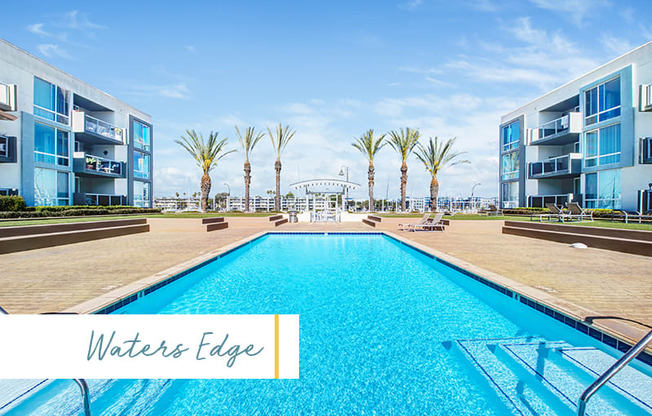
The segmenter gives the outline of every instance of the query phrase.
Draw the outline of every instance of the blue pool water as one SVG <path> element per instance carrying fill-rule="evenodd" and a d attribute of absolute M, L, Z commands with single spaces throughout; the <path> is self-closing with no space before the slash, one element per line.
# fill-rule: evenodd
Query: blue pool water
<path fill-rule="evenodd" d="M 94 415 L 178 415 L 201 414 L 247 415 L 352 414 L 379 415 L 543 415 L 574 414 L 578 393 L 620 354 L 603 344 L 411 248 L 383 235 L 267 235 L 114 312 L 128 314 L 300 314 L 300 380 L 90 380 Z M 591 401 L 588 414 L 652 414 L 650 371 L 638 363 Z M 61 415 L 80 414 L 79 389 L 70 380 L 57 380 L 10 410 L 9 414 Z"/>

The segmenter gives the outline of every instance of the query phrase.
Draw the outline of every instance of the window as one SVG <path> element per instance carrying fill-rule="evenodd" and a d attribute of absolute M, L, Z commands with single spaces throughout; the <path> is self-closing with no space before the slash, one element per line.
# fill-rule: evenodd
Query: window
<path fill-rule="evenodd" d="M 34 123 L 34 151 L 35 161 L 44 163 L 55 164 L 61 166 L 69 166 L 69 134 L 68 132 L 38 123 Z"/>
<path fill-rule="evenodd" d="M 150 184 L 138 181 L 134 181 L 134 206 L 141 207 L 150 207 Z"/>
<path fill-rule="evenodd" d="M 133 130 L 133 138 L 135 147 L 143 150 L 150 151 L 150 147 L 151 143 L 150 138 L 150 127 L 141 123 L 137 121 L 134 121 Z"/>
<path fill-rule="evenodd" d="M 69 173 L 50 169 L 34 168 L 34 184 L 35 202 L 37 206 L 69 205 Z"/>
<path fill-rule="evenodd" d="M 518 182 L 511 182 L 507 183 L 503 183 L 501 187 L 502 197 L 502 208 L 514 208 L 518 206 L 519 199 L 518 190 Z"/>
<path fill-rule="evenodd" d="M 617 169 L 615 170 L 607 170 L 589 174 L 586 175 L 585 184 L 586 191 L 585 194 L 585 203 L 587 208 L 594 208 L 617 209 L 621 209 L 621 171 Z"/>
<path fill-rule="evenodd" d="M 134 177 L 138 178 L 149 179 L 150 177 L 150 168 L 149 166 L 150 156 L 140 152 L 136 151 L 134 153 Z"/>
<path fill-rule="evenodd" d="M 518 148 L 520 136 L 519 121 L 517 121 L 502 128 L 502 151 L 504 152 Z"/>
<path fill-rule="evenodd" d="M 34 115 L 56 122 L 68 125 L 70 124 L 70 91 L 61 88 L 39 78 L 34 77 Z"/>
<path fill-rule="evenodd" d="M 9 141 L 8 137 L 0 136 L 0 157 L 7 158 L 9 157 Z"/>
<path fill-rule="evenodd" d="M 517 179 L 519 176 L 519 160 L 517 151 L 512 153 L 506 154 L 502 156 L 502 180 Z"/>
<path fill-rule="evenodd" d="M 620 162 L 620 148 L 621 144 L 620 135 L 620 124 L 616 124 L 585 133 L 585 166 L 588 167 L 598 166 Z"/>
<path fill-rule="evenodd" d="M 589 125 L 608 120 L 609 119 L 620 116 L 621 112 L 620 101 L 620 76 L 590 89 L 584 92 L 584 109 L 585 125 Z"/>

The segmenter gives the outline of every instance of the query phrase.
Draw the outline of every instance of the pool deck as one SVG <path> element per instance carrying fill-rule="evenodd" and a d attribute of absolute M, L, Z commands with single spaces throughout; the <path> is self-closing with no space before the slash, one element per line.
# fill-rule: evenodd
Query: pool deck
<path fill-rule="evenodd" d="M 397 229 L 398 222 L 415 222 L 419 219 L 383 219 L 377 228 L 373 228 L 360 223 L 320 224 L 286 224 L 275 228 L 264 218 L 229 218 L 229 229 L 208 233 L 182 231 L 184 227 L 172 227 L 145 233 L 9 254 L 0 255 L 0 305 L 11 313 L 34 313 L 62 311 L 84 303 L 89 307 L 122 291 L 126 293 L 211 257 L 240 241 L 267 231 L 385 231 L 414 242 L 420 247 L 472 271 L 515 289 L 521 293 L 576 315 L 616 316 L 623 319 L 603 319 L 594 321 L 617 335 L 630 339 L 638 338 L 652 323 L 652 258 L 597 249 L 574 249 L 565 244 L 510 235 L 501 234 L 502 220 L 473 221 L 465 220 L 452 221 L 446 232 L 402 232 Z"/>

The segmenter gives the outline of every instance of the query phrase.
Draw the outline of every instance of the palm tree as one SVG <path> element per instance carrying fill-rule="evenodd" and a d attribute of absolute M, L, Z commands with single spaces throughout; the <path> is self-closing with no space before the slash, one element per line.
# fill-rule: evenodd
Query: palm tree
<path fill-rule="evenodd" d="M 274 167 L 276 172 L 276 181 L 275 204 L 275 211 L 280 211 L 281 205 L 280 178 L 280 174 L 282 166 L 281 163 L 280 158 L 283 151 L 296 132 L 296 131 L 290 129 L 288 124 L 284 128 L 280 122 L 275 131 L 275 135 L 268 127 L 267 129 L 273 146 L 277 156 Z"/>
<path fill-rule="evenodd" d="M 374 211 L 374 178 L 375 170 L 373 161 L 375 154 L 388 143 L 384 141 L 385 133 L 378 138 L 374 138 L 374 133 L 373 129 L 370 129 L 354 142 L 351 144 L 356 148 L 366 157 L 369 163 L 368 172 L 369 203 L 369 211 Z"/>
<path fill-rule="evenodd" d="M 193 130 L 186 130 L 187 137 L 181 135 L 181 140 L 174 141 L 188 151 L 192 157 L 196 160 L 198 166 L 202 169 L 203 173 L 200 186 L 202 195 L 201 202 L 201 207 L 202 211 L 206 212 L 211 184 L 210 172 L 216 165 L 219 160 L 228 154 L 234 152 L 235 150 L 226 151 L 227 138 L 218 141 L 218 133 L 211 132 L 207 142 L 205 142 L 203 136 L 197 133 Z"/>
<path fill-rule="evenodd" d="M 401 171 L 401 210 L 406 211 L 406 196 L 407 174 L 408 170 L 406 160 L 417 144 L 420 137 L 419 131 L 406 127 L 405 129 L 401 128 L 399 132 L 393 130 L 389 132 L 388 144 L 402 157 Z"/>
<path fill-rule="evenodd" d="M 254 127 L 247 127 L 244 132 L 244 136 L 240 131 L 236 124 L 235 128 L 240 143 L 245 153 L 244 173 L 245 193 L 244 199 L 245 204 L 244 211 L 249 212 L 249 200 L 251 176 L 251 166 L 249 160 L 249 155 L 253 150 L 256 145 L 264 136 L 264 132 L 256 132 Z"/>
<path fill-rule="evenodd" d="M 436 210 L 436 204 L 439 188 L 439 184 L 437 177 L 438 173 L 444 168 L 463 163 L 471 163 L 467 160 L 454 160 L 466 152 L 453 151 L 452 148 L 457 138 L 448 139 L 445 143 L 439 141 L 438 137 L 435 137 L 434 142 L 430 136 L 428 145 L 425 147 L 420 143 L 415 153 L 418 159 L 424 163 L 427 171 L 431 174 L 430 195 L 430 206 L 432 211 Z"/>

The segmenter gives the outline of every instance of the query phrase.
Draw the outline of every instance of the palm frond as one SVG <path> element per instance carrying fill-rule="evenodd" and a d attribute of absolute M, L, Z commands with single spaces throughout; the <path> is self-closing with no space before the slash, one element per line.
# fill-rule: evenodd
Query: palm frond
<path fill-rule="evenodd" d="M 218 140 L 218 132 L 210 132 L 207 142 L 202 135 L 195 132 L 195 130 L 186 130 L 186 136 L 181 136 L 180 140 L 175 140 L 175 142 L 185 149 L 195 160 L 198 166 L 202 169 L 203 173 L 208 173 L 214 168 L 218 161 L 228 154 L 236 151 L 234 150 L 226 150 L 225 147 L 229 138 Z"/>
<path fill-rule="evenodd" d="M 352 143 L 351 142 L 352 146 L 359 150 L 368 160 L 372 165 L 374 157 L 379 150 L 388 143 L 384 140 L 386 135 L 384 134 L 377 138 L 374 137 L 374 133 L 373 129 L 370 129 Z"/>
<path fill-rule="evenodd" d="M 404 129 L 402 128 L 398 131 L 393 130 L 389 132 L 389 136 L 387 140 L 388 144 L 401 156 L 403 162 L 405 162 L 418 143 L 420 136 L 419 131 L 408 127 Z"/>
<path fill-rule="evenodd" d="M 444 168 L 464 163 L 471 163 L 467 160 L 454 160 L 466 152 L 453 151 L 452 148 L 457 138 L 448 139 L 446 142 L 440 142 L 437 136 L 433 139 L 431 136 L 426 146 L 419 144 L 415 152 L 416 157 L 423 163 L 426 169 L 434 179 L 437 175 Z"/>
<path fill-rule="evenodd" d="M 280 122 L 275 131 L 275 135 L 268 127 L 267 130 L 273 146 L 278 159 L 289 142 L 294 136 L 297 130 L 291 130 L 289 125 L 287 125 L 284 128 Z"/>
<path fill-rule="evenodd" d="M 257 132 L 254 127 L 248 127 L 244 130 L 244 134 L 241 133 L 237 125 L 236 124 L 235 128 L 238 139 L 241 146 L 245 152 L 245 157 L 247 161 L 249 159 L 249 155 L 253 150 L 258 143 L 264 136 L 264 132 Z"/>

